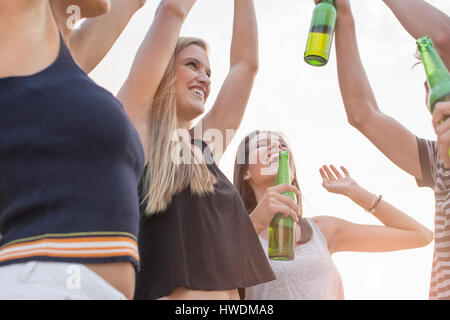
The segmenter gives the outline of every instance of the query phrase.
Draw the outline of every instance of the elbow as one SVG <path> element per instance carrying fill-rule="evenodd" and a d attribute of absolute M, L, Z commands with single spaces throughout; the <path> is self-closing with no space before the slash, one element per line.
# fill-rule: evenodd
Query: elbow
<path fill-rule="evenodd" d="M 102 7 L 101 5 L 101 9 L 103 13 L 103 14 L 107 14 L 111 9 L 111 5 L 110 1 L 104 1 Z"/>
<path fill-rule="evenodd" d="M 137 5 L 138 9 L 142 8 L 146 3 L 146 0 L 137 0 Z"/>
<path fill-rule="evenodd" d="M 349 124 L 360 131 L 362 131 L 366 122 L 367 122 L 367 116 L 362 114 L 358 114 L 354 115 L 350 114 L 347 114 L 347 120 Z"/>
<path fill-rule="evenodd" d="M 356 101 L 354 102 L 350 102 L 346 103 L 347 116 L 347 120 L 349 124 L 358 130 L 364 133 L 366 129 L 372 125 L 372 119 L 376 118 L 377 113 L 376 109 L 370 104 L 363 102 Z"/>
<path fill-rule="evenodd" d="M 434 234 L 431 230 L 427 229 L 426 228 L 423 232 L 422 236 L 423 242 L 423 246 L 425 246 L 431 243 L 434 239 Z"/>
<path fill-rule="evenodd" d="M 449 32 L 443 32 L 436 36 L 433 40 L 436 47 L 438 51 L 440 51 L 442 57 L 442 54 L 448 54 L 449 51 L 450 53 L 450 29 Z"/>
<path fill-rule="evenodd" d="M 93 18 L 101 16 L 107 14 L 111 9 L 111 4 L 109 0 L 94 0 L 82 5 L 81 8 L 81 14 L 82 18 Z"/>
<path fill-rule="evenodd" d="M 93 16 L 99 16 L 107 14 L 111 9 L 111 4 L 109 0 L 102 0 L 96 2 L 96 6 L 94 9 L 95 15 Z"/>
<path fill-rule="evenodd" d="M 420 247 L 424 247 L 431 243 L 433 241 L 434 237 L 434 233 L 430 230 L 424 227 L 423 226 L 422 230 L 417 230 L 416 237 L 416 246 L 414 246 L 418 248 Z"/>
<path fill-rule="evenodd" d="M 259 63 L 257 61 L 254 61 L 247 63 L 247 68 L 249 73 L 250 73 L 254 76 L 256 76 L 259 70 Z"/>
<path fill-rule="evenodd" d="M 362 125 L 361 126 L 362 120 L 362 118 L 360 117 L 351 116 L 347 116 L 347 120 L 349 124 L 359 130 L 359 129 Z"/>
<path fill-rule="evenodd" d="M 251 76 L 249 77 L 255 78 L 259 70 L 259 64 L 257 60 L 252 60 L 250 59 L 245 61 L 241 61 L 237 63 L 231 63 L 231 69 L 233 69 L 240 70 L 241 74 L 245 74 Z"/>
<path fill-rule="evenodd" d="M 168 14 L 176 17 L 179 19 L 184 20 L 187 16 L 190 10 L 186 8 L 180 4 L 180 1 L 172 0 L 162 0 L 157 10 L 157 14 L 159 13 Z"/>

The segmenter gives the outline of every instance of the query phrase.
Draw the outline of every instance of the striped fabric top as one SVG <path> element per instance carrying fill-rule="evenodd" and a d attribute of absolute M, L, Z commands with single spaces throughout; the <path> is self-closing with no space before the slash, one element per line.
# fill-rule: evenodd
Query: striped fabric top
<path fill-rule="evenodd" d="M 432 299 L 443 299 L 450 300 L 450 169 L 445 168 L 438 154 L 435 142 L 418 138 L 419 151 L 422 174 L 422 180 L 417 180 L 417 184 L 422 187 L 429 187 L 434 190 L 436 202 L 435 209 L 435 238 L 434 253 L 429 298 Z"/>

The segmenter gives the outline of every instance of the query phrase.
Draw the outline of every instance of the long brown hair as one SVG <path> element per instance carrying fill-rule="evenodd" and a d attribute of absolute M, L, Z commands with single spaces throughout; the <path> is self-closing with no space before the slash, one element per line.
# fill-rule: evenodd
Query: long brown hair
<path fill-rule="evenodd" d="M 187 46 L 196 45 L 208 52 L 208 47 L 205 41 L 198 38 L 190 38 L 180 37 L 165 73 L 157 91 L 148 115 L 148 158 L 149 162 L 144 177 L 144 197 L 143 201 L 147 201 L 146 210 L 146 216 L 166 210 L 173 197 L 178 193 L 189 187 L 192 194 L 201 195 L 214 192 L 215 177 L 208 169 L 202 152 L 196 149 L 194 145 L 177 135 L 177 129 L 179 129 L 179 120 L 177 116 L 177 106 L 175 84 L 176 79 L 174 68 L 176 55 Z M 189 152 L 192 160 L 188 163 L 178 163 L 173 160 L 173 156 L 180 153 L 180 144 L 183 152 Z"/>
<path fill-rule="evenodd" d="M 249 215 L 258 205 L 255 194 L 251 186 L 244 178 L 245 172 L 247 171 L 249 163 L 249 148 L 251 139 L 261 134 L 272 134 L 277 136 L 283 144 L 288 145 L 286 139 L 282 133 L 265 130 L 256 130 L 247 135 L 241 142 L 238 148 L 234 166 L 234 170 L 233 183 L 239 192 Z M 302 198 L 300 196 L 297 200 L 300 210 L 299 225 L 302 231 L 301 234 L 300 244 L 308 242 L 312 236 L 312 228 L 303 216 Z M 292 184 L 300 191 L 296 172 L 294 172 L 294 177 Z"/>

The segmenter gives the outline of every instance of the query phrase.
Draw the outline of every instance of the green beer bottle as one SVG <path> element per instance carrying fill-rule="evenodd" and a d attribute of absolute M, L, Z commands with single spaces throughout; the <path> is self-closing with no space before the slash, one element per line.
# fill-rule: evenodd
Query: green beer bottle
<path fill-rule="evenodd" d="M 316 6 L 314 10 L 304 57 L 304 60 L 309 64 L 313 66 L 323 66 L 327 64 L 332 44 L 335 25 L 336 24 L 337 12 L 334 4 L 334 0 L 321 0 Z"/>
<path fill-rule="evenodd" d="M 285 261 L 295 259 L 295 223 L 290 216 L 283 218 L 282 214 L 277 213 L 273 219 L 269 227 L 269 242 L 268 253 L 269 259 L 276 260 L 281 260 Z M 276 185 L 285 183 L 290 184 L 289 152 L 285 151 L 280 151 L 279 156 L 278 169 L 276 181 Z M 284 192 L 283 195 L 286 195 L 296 201 L 296 195 L 292 192 Z"/>
<path fill-rule="evenodd" d="M 450 74 L 439 55 L 435 49 L 431 40 L 428 36 L 417 39 L 418 47 L 425 70 L 429 89 L 427 100 L 430 112 L 433 113 L 436 103 L 442 101 L 450 101 Z M 450 156 L 450 148 L 449 150 L 449 158 Z"/>

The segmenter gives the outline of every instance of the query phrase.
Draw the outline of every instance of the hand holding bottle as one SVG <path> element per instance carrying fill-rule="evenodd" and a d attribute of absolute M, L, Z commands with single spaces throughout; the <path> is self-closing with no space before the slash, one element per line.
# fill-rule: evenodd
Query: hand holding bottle
<path fill-rule="evenodd" d="M 337 9 L 338 17 L 342 15 L 350 13 L 351 15 L 351 7 L 349 1 L 350 0 L 334 0 L 336 8 Z M 322 0 L 314 0 L 314 1 L 316 5 Z"/>
<path fill-rule="evenodd" d="M 444 123 L 449 114 L 447 110 L 446 104 L 450 99 L 450 73 L 436 50 L 430 37 L 425 36 L 416 40 L 421 57 L 422 62 L 426 73 L 428 90 L 427 95 L 427 104 L 429 109 L 433 116 L 433 125 L 438 135 L 438 148 L 439 154 L 446 167 L 450 168 L 450 163 L 449 159 L 450 155 L 450 149 L 444 150 L 442 145 L 447 145 L 448 147 L 447 140 L 448 140 L 446 132 L 449 125 Z M 441 105 L 440 110 L 438 115 L 434 115 L 438 105 Z M 439 127 L 439 123 L 443 125 L 443 127 Z"/>
<path fill-rule="evenodd" d="M 250 215 L 250 218 L 255 228 L 255 230 L 258 234 L 267 228 L 276 214 L 279 213 L 284 217 L 290 216 L 296 223 L 298 221 L 299 209 L 298 205 L 289 197 L 280 193 L 289 191 L 295 193 L 298 199 L 300 196 L 300 191 L 295 187 L 288 184 L 281 184 L 267 189 L 263 196 L 256 207 Z"/>
<path fill-rule="evenodd" d="M 448 119 L 450 116 L 450 101 L 437 102 L 432 115 L 432 120 L 433 126 L 437 135 L 437 148 L 439 156 L 443 162 L 446 168 L 450 168 L 450 158 L 449 154 L 450 146 L 450 119 Z"/>

